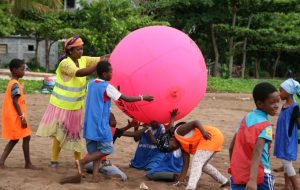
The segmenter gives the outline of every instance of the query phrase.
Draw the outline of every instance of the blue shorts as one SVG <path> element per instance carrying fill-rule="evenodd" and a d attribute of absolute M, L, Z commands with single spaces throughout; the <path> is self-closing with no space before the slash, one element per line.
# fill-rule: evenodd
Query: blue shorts
<path fill-rule="evenodd" d="M 257 190 L 274 190 L 274 188 L 275 180 L 273 175 L 266 173 L 264 175 L 264 183 L 257 186 Z M 232 190 L 243 190 L 245 189 L 246 185 L 238 185 L 233 183 L 232 178 L 231 176 L 230 178 L 230 185 Z"/>
<path fill-rule="evenodd" d="M 101 153 L 109 155 L 109 154 L 113 153 L 113 144 L 112 140 L 111 142 L 99 142 L 87 139 L 86 140 L 86 145 L 88 153 L 90 154 L 100 151 Z"/>

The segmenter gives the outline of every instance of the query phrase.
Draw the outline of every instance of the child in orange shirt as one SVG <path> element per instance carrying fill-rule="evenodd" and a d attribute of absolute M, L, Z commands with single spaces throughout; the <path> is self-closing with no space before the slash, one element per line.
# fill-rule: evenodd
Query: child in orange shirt
<path fill-rule="evenodd" d="M 30 136 L 32 132 L 27 122 L 27 116 L 26 111 L 25 100 L 22 86 L 19 82 L 18 79 L 23 77 L 25 73 L 25 64 L 23 60 L 18 59 L 14 59 L 10 62 L 9 67 L 11 72 L 12 78 L 9 82 L 5 93 L 4 100 L 2 108 L 2 138 L 10 140 L 6 146 L 1 156 L 0 161 L 0 168 L 5 168 L 5 161 L 8 156 L 16 144 L 18 143 L 19 139 L 23 139 L 23 149 L 25 161 L 25 169 L 38 169 L 31 163 L 29 149 Z"/>
<path fill-rule="evenodd" d="M 187 123 L 183 122 L 178 123 L 175 127 L 171 127 L 166 133 L 158 138 L 158 149 L 164 152 L 169 152 L 180 148 L 183 154 L 183 165 L 181 173 L 178 178 L 178 182 L 174 185 L 180 186 L 179 185 L 183 184 L 186 177 L 190 162 L 190 154 L 194 155 L 191 167 L 190 175 L 186 189 L 189 190 L 195 190 L 197 186 L 198 181 L 203 171 L 212 177 L 221 184 L 221 188 L 229 185 L 229 180 L 220 173 L 215 167 L 208 163 L 213 156 L 218 152 L 221 151 L 221 148 L 224 142 L 224 138 L 222 132 L 218 129 L 214 127 L 206 125 L 201 125 L 199 121 L 195 120 Z"/>

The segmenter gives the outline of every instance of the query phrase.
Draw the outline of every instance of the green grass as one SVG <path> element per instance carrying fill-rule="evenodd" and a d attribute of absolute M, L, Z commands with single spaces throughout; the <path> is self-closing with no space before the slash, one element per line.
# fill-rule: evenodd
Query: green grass
<path fill-rule="evenodd" d="M 38 92 L 41 88 L 43 84 L 43 81 L 42 80 L 38 81 L 34 80 L 20 80 L 22 84 L 23 82 L 24 84 L 24 92 L 25 94 L 29 94 Z M 8 80 L 6 79 L 0 79 L 0 92 L 3 93 L 5 92 L 8 82 Z"/>
<path fill-rule="evenodd" d="M 273 79 L 238 79 L 234 78 L 228 79 L 223 79 L 219 77 L 209 77 L 208 80 L 208 84 L 207 91 L 210 92 L 221 92 L 240 93 L 252 93 L 252 91 L 255 85 L 261 82 L 268 82 L 272 84 L 277 88 L 281 85 L 280 84 L 285 80 Z"/>
<path fill-rule="evenodd" d="M 209 77 L 208 80 L 208 86 L 207 91 L 210 92 L 220 92 L 241 93 L 251 93 L 254 87 L 257 83 L 265 81 L 269 82 L 275 86 L 277 89 L 279 86 L 283 81 L 283 80 L 260 79 L 234 79 L 236 78 L 229 79 L 225 79 L 217 77 Z M 24 88 L 24 92 L 28 94 L 29 93 L 33 93 L 38 92 L 41 88 L 43 84 L 42 80 L 38 81 L 30 80 L 24 80 L 25 87 Z M 0 79 L 0 92 L 4 94 L 8 81 L 8 80 Z"/>

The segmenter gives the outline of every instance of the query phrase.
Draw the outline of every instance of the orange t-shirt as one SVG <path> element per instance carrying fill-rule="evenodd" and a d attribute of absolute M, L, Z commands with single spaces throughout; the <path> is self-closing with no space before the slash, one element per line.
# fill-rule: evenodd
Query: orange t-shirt
<path fill-rule="evenodd" d="M 27 128 L 22 128 L 21 121 L 21 120 L 13 104 L 13 99 L 11 95 L 12 86 L 17 83 L 18 86 L 20 91 L 20 96 L 18 100 L 18 103 L 20 107 L 22 113 L 23 113 L 26 120 L 28 122 L 27 118 L 25 102 L 24 96 L 23 89 L 21 85 L 17 80 L 13 79 L 14 80 L 10 80 L 7 86 L 4 98 L 4 100 L 2 108 L 2 138 L 11 140 L 15 140 L 23 138 L 28 136 L 32 133 L 30 128 L 28 124 L 27 123 Z"/>
<path fill-rule="evenodd" d="M 207 125 L 203 125 L 205 131 L 211 134 L 211 140 L 205 140 L 202 135 L 200 131 L 197 128 L 193 130 L 189 133 L 184 136 L 178 135 L 176 130 L 175 133 L 175 138 L 180 142 L 182 149 L 186 152 L 191 154 L 195 154 L 197 150 L 203 150 L 210 151 L 214 152 L 221 151 L 221 148 L 224 143 L 224 137 L 221 131 L 217 128 Z"/>

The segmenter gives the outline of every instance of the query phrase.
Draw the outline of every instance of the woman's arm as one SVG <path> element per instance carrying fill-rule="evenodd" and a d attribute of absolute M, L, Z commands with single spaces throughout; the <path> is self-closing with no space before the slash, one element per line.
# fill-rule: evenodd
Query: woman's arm
<path fill-rule="evenodd" d="M 76 77 L 82 77 L 87 76 L 91 74 L 96 71 L 97 65 L 89 67 L 86 68 L 78 69 L 75 74 Z"/>
<path fill-rule="evenodd" d="M 110 57 L 110 54 L 105 54 L 107 55 L 104 55 L 100 57 L 86 57 L 87 61 L 87 67 L 82 69 L 77 70 L 77 72 L 75 74 L 76 77 L 82 77 L 87 76 L 95 72 L 98 64 L 100 63 L 98 62 L 104 61 L 108 61 Z"/>

